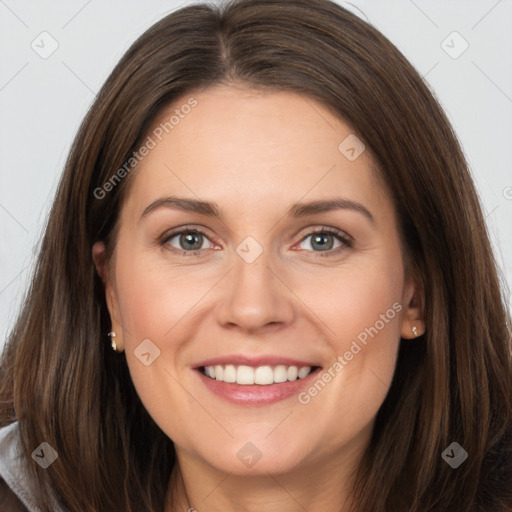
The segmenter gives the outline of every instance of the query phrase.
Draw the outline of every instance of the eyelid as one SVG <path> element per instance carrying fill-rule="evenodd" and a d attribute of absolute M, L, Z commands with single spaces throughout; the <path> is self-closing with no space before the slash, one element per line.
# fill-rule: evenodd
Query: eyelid
<path fill-rule="evenodd" d="M 346 232 L 341 230 L 337 228 L 325 226 L 321 226 L 312 229 L 307 227 L 306 230 L 300 241 L 303 241 L 307 237 L 319 233 L 326 233 L 334 235 L 349 242 L 353 242 L 354 241 L 353 237 Z"/>

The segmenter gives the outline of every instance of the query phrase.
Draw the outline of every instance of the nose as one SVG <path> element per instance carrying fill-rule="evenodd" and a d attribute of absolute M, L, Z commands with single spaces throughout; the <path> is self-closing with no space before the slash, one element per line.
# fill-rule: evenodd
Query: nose
<path fill-rule="evenodd" d="M 287 287 L 283 268 L 272 264 L 271 258 L 265 250 L 261 255 L 250 264 L 237 255 L 234 256 L 234 267 L 223 284 L 222 296 L 217 311 L 217 320 L 224 328 L 237 329 L 247 333 L 254 333 L 263 329 L 276 329 L 292 323 L 295 316 L 295 310 L 293 300 L 293 294 Z"/>

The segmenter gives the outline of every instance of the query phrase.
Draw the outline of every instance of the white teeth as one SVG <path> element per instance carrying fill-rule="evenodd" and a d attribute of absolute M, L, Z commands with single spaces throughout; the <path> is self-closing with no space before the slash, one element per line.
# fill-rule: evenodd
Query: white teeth
<path fill-rule="evenodd" d="M 287 371 L 287 379 L 290 381 L 294 381 L 297 379 L 298 373 L 298 368 L 295 366 L 290 366 Z"/>
<path fill-rule="evenodd" d="M 254 376 L 254 383 L 261 385 L 268 385 L 273 384 L 274 380 L 274 372 L 270 366 L 262 366 L 255 369 Z"/>
<path fill-rule="evenodd" d="M 239 384 L 250 385 L 254 384 L 254 369 L 248 366 L 240 365 L 237 369 L 237 383 Z"/>
<path fill-rule="evenodd" d="M 292 382 L 298 379 L 306 378 L 311 372 L 313 368 L 308 366 L 299 368 L 295 366 L 278 365 L 274 367 L 268 365 L 255 368 L 244 365 L 237 366 L 233 365 L 217 365 L 213 366 L 204 366 L 204 374 L 210 378 L 228 383 L 236 383 L 240 385 L 270 385 L 276 383 Z"/>
<path fill-rule="evenodd" d="M 311 371 L 311 368 L 309 367 L 301 367 L 298 371 L 298 378 L 302 379 L 303 378 L 307 376 Z"/>
<path fill-rule="evenodd" d="M 274 382 L 277 383 L 282 383 L 287 381 L 287 370 L 286 366 L 282 365 L 279 365 L 275 367 L 274 372 Z"/>
<path fill-rule="evenodd" d="M 226 365 L 224 369 L 224 382 L 231 383 L 235 383 L 237 380 L 237 371 L 235 366 L 233 365 Z"/>

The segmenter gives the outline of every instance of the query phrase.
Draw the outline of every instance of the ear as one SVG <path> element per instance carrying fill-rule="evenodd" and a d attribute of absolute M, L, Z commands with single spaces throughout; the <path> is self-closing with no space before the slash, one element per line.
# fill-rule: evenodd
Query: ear
<path fill-rule="evenodd" d="M 404 288 L 404 293 L 402 302 L 403 306 L 401 337 L 407 339 L 413 339 L 425 333 L 424 307 L 425 303 L 424 291 L 417 280 L 411 277 L 406 280 Z"/>
<path fill-rule="evenodd" d="M 92 252 L 92 257 L 97 271 L 103 283 L 105 290 L 105 297 L 107 306 L 110 316 L 112 325 L 111 330 L 116 333 L 116 338 L 117 350 L 120 351 L 124 350 L 123 332 L 120 320 L 119 309 L 115 289 L 114 273 L 111 266 L 107 260 L 105 244 L 102 242 L 97 242 L 93 245 Z"/>

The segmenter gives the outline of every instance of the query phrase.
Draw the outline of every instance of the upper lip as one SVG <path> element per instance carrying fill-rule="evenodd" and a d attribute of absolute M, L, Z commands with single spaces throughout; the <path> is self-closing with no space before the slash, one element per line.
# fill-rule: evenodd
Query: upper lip
<path fill-rule="evenodd" d="M 229 364 L 237 366 L 244 365 L 253 367 L 266 366 L 275 366 L 280 365 L 303 367 L 310 367 L 321 366 L 310 361 L 293 359 L 288 357 L 273 355 L 260 355 L 256 356 L 240 355 L 234 355 L 218 356 L 201 361 L 193 365 L 193 368 L 199 368 L 207 366 L 224 365 L 229 365 Z"/>

